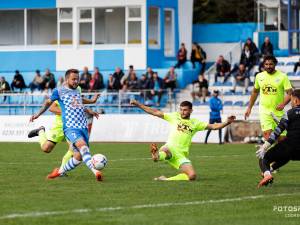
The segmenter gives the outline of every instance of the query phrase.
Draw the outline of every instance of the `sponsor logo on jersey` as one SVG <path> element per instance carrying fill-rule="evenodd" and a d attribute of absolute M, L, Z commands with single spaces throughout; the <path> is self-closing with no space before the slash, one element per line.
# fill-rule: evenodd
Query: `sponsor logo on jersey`
<path fill-rule="evenodd" d="M 271 85 L 271 84 L 267 84 L 262 87 L 263 94 L 268 95 L 276 95 L 277 93 L 277 88 Z"/>

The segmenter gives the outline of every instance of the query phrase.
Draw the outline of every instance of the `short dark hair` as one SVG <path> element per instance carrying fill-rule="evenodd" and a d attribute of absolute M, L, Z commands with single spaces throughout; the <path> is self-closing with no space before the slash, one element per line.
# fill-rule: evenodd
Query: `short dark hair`
<path fill-rule="evenodd" d="M 299 100 L 300 98 L 300 89 L 293 89 L 292 94 L 292 96 L 297 97 Z"/>
<path fill-rule="evenodd" d="M 264 65 L 267 60 L 272 60 L 275 65 L 277 65 L 278 62 L 275 56 L 271 55 L 266 55 L 263 60 L 263 63 Z"/>
<path fill-rule="evenodd" d="M 71 73 L 74 73 L 79 74 L 79 71 L 76 69 L 71 69 L 67 70 L 65 74 L 65 78 L 68 78 Z"/>
<path fill-rule="evenodd" d="M 187 106 L 191 109 L 192 109 L 192 105 L 193 106 L 191 102 L 189 101 L 184 101 L 180 103 L 180 107 L 184 107 Z"/>

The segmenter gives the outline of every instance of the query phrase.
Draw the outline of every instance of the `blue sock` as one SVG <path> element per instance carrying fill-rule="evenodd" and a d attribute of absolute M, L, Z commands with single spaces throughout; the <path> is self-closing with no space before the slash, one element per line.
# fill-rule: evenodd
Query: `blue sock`
<path fill-rule="evenodd" d="M 90 170 L 91 170 L 95 175 L 97 171 L 92 164 L 91 160 L 91 156 L 88 146 L 83 146 L 82 148 L 81 146 L 80 152 L 83 161 Z"/>
<path fill-rule="evenodd" d="M 75 168 L 82 162 L 80 161 L 79 161 L 76 159 L 72 157 L 63 167 L 61 167 L 59 171 L 61 174 L 74 169 Z"/>

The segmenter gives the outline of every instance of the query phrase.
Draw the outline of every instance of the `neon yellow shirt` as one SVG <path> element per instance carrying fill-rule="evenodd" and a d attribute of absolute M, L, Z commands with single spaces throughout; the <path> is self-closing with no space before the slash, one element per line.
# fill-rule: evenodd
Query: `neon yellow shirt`
<path fill-rule="evenodd" d="M 192 138 L 197 131 L 201 131 L 205 130 L 208 124 L 204 122 L 199 121 L 199 120 L 194 118 L 190 119 L 182 119 L 180 115 L 180 113 L 176 112 L 172 113 L 164 113 L 164 120 L 168 121 L 171 126 L 171 131 L 168 138 L 167 145 L 176 149 L 183 152 L 188 152 L 192 141 Z"/>
<path fill-rule="evenodd" d="M 255 79 L 255 86 L 254 84 L 255 89 L 260 89 L 260 95 L 259 112 L 262 114 L 270 114 L 271 112 L 275 112 L 273 113 L 278 116 L 282 116 L 284 113 L 284 111 L 280 111 L 276 110 L 276 106 L 284 101 L 285 91 L 291 89 L 292 87 L 290 82 L 286 74 L 281 72 L 277 70 L 274 74 L 270 74 L 265 71 L 258 74 L 257 75 Z"/>

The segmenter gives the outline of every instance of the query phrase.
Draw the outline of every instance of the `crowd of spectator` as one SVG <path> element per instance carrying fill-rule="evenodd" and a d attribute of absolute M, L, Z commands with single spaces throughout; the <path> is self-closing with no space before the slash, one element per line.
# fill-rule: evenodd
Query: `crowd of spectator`
<path fill-rule="evenodd" d="M 105 89 L 109 92 L 134 92 L 139 91 L 145 99 L 154 102 L 154 97 L 157 96 L 155 104 L 159 107 L 163 93 L 168 89 L 173 91 L 177 86 L 177 74 L 174 67 L 171 67 L 165 75 L 161 74 L 161 78 L 150 66 L 139 78 L 137 75 L 133 65 L 131 65 L 125 74 L 120 67 L 116 67 L 114 73 L 109 74 L 108 80 L 105 86 L 104 78 L 98 67 L 95 67 L 93 72 L 89 71 L 88 67 L 84 67 L 79 78 L 79 85 L 81 88 L 82 92 L 96 92 Z M 41 74 L 40 70 L 36 70 L 33 80 L 29 84 L 28 86 L 26 85 L 22 74 L 18 70 L 16 71 L 11 85 L 5 80 L 5 76 L 0 78 L 0 93 L 11 92 L 19 92 L 23 91 L 27 88 L 32 92 L 38 91 L 41 92 L 47 92 L 52 90 L 56 87 L 62 86 L 64 82 L 64 77 L 60 76 L 56 82 L 54 74 L 48 69 L 46 69 L 44 75 Z"/>

